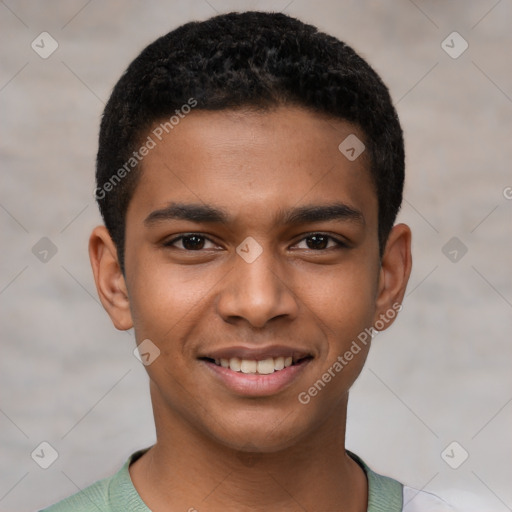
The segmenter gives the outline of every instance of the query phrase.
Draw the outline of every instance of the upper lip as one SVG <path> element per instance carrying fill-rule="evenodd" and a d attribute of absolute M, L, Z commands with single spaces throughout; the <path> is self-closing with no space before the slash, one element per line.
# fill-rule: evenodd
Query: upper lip
<path fill-rule="evenodd" d="M 242 346 L 236 346 L 225 348 L 221 348 L 207 352 L 199 356 L 199 358 L 208 358 L 216 360 L 221 359 L 227 359 L 236 358 L 250 360 L 262 360 L 270 358 L 285 357 L 292 357 L 294 362 L 295 362 L 306 357 L 312 357 L 311 351 L 297 348 L 278 345 L 255 348 L 251 348 Z"/>

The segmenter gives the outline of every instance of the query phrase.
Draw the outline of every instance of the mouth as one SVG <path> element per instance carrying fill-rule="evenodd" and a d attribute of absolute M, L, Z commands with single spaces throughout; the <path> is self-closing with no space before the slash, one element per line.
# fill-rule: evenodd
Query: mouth
<path fill-rule="evenodd" d="M 201 357 L 199 359 L 223 368 L 229 369 L 234 372 L 245 374 L 268 375 L 281 371 L 289 367 L 299 365 L 312 359 L 311 355 L 300 355 L 282 355 L 275 357 L 256 358 L 238 357 L 223 358 Z"/>
<path fill-rule="evenodd" d="M 269 397 L 282 392 L 298 380 L 315 357 L 312 352 L 281 346 L 262 347 L 258 349 L 244 347 L 240 346 L 217 350 L 202 354 L 198 358 L 199 362 L 205 366 L 207 373 L 229 390 L 238 396 L 257 397 Z"/>

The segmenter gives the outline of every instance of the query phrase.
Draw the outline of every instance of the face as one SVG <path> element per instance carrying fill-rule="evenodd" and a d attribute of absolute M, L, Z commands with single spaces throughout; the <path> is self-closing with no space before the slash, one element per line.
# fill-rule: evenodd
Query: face
<path fill-rule="evenodd" d="M 364 140 L 362 133 L 346 122 L 324 118 L 299 108 L 280 108 L 270 112 L 224 111 L 216 112 L 192 111 L 143 158 L 143 171 L 126 215 L 125 277 L 116 277 L 127 294 L 125 306 L 106 306 L 117 328 L 129 328 L 133 324 L 138 344 L 147 339 L 161 352 L 147 367 L 157 423 L 185 422 L 190 429 L 223 445 L 241 449 L 249 443 L 262 451 L 276 451 L 312 434 L 327 422 L 344 418 L 348 390 L 362 369 L 370 344 L 357 343 L 357 353 L 353 342 L 401 297 L 405 286 L 380 259 L 378 243 L 378 207 L 365 153 L 351 162 L 337 147 L 351 133 Z M 394 274 L 409 276 L 404 266 Z M 408 255 L 407 241 L 398 252 Z"/>

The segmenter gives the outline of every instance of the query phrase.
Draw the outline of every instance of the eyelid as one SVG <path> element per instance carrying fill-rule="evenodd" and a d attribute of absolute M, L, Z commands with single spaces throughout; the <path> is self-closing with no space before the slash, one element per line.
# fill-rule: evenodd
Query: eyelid
<path fill-rule="evenodd" d="M 314 250 L 316 249 L 308 249 L 309 251 L 316 252 L 320 252 L 327 251 L 331 249 L 346 248 L 350 247 L 349 242 L 343 239 L 343 237 L 337 236 L 332 235 L 328 233 L 320 231 L 315 231 L 301 235 L 301 238 L 293 245 L 295 245 L 312 236 L 316 235 L 320 235 L 334 241 L 337 245 L 337 247 L 332 247 L 328 249 Z"/>
<path fill-rule="evenodd" d="M 342 248 L 346 248 L 350 247 L 349 243 L 341 238 L 324 232 L 318 231 L 314 231 L 307 233 L 303 234 L 300 239 L 296 241 L 293 245 L 297 245 L 299 243 L 312 236 L 316 235 L 320 235 L 334 241 L 337 245 L 337 247 L 332 247 L 328 249 L 321 249 L 317 250 L 313 249 L 307 249 L 313 252 L 321 252 L 326 251 L 332 249 Z M 173 244 L 187 237 L 192 236 L 197 236 L 201 237 L 210 242 L 217 245 L 213 240 L 204 234 L 197 232 L 190 232 L 188 233 L 184 233 L 175 237 L 170 240 L 163 242 L 163 246 L 168 247 L 173 247 Z M 205 249 L 200 249 L 196 251 L 184 249 L 179 249 L 186 252 L 200 252 Z"/>
<path fill-rule="evenodd" d="M 170 240 L 164 241 L 162 245 L 165 247 L 173 247 L 173 244 L 185 238 L 193 236 L 198 236 L 205 239 L 213 244 L 218 245 L 212 239 L 205 235 L 201 233 L 197 232 L 190 232 L 188 233 L 184 233 L 175 237 Z M 199 252 L 202 250 L 194 251 L 184 249 L 179 249 L 188 252 Z"/>

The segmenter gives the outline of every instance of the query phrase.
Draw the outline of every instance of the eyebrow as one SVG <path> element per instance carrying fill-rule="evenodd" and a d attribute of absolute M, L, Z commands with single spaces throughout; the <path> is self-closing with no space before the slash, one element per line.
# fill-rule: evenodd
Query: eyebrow
<path fill-rule="evenodd" d="M 362 225 L 366 224 L 362 212 L 341 202 L 327 204 L 308 205 L 285 210 L 279 210 L 273 219 L 275 223 L 281 223 L 286 225 L 303 224 L 323 221 L 340 220 L 351 221 Z M 168 206 L 151 212 L 144 220 L 144 225 L 149 227 L 162 222 L 172 220 L 185 220 L 198 223 L 219 224 L 228 225 L 232 219 L 226 210 L 205 204 L 171 202 Z"/>

